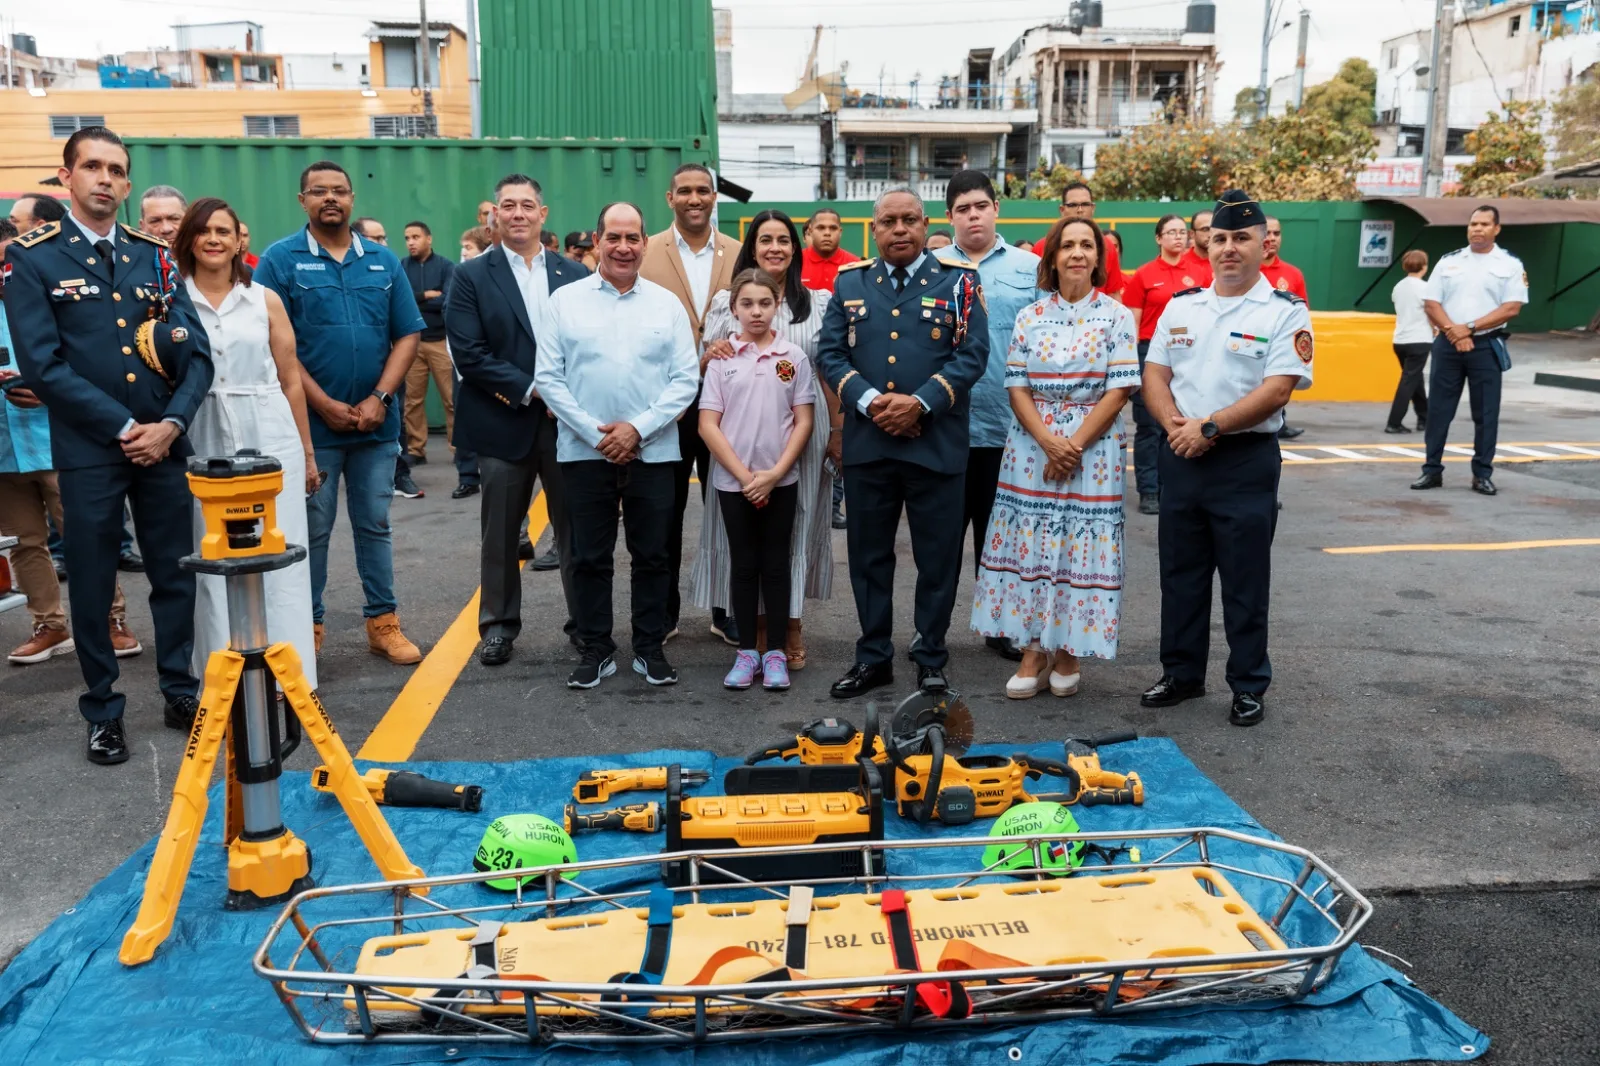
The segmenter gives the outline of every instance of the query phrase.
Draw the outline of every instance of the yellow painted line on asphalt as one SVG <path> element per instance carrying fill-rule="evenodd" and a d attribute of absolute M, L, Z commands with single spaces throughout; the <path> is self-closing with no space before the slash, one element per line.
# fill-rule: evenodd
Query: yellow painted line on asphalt
<path fill-rule="evenodd" d="M 1470 543 L 1373 545 L 1323 548 L 1324 553 L 1339 555 L 1352 555 L 1406 552 L 1431 552 L 1462 551 L 1469 552 L 1498 551 L 1587 546 L 1600 546 L 1600 538 L 1563 539 Z"/>
<path fill-rule="evenodd" d="M 1363 456 L 1359 458 L 1315 458 L 1299 456 L 1293 465 L 1297 467 L 1316 465 L 1393 463 L 1416 463 L 1417 459 L 1394 456 Z M 1600 456 L 1564 455 L 1547 458 L 1511 455 L 1496 453 L 1493 465 L 1541 462 L 1600 461 Z M 1447 454 L 1441 457 L 1444 463 L 1471 462 L 1471 450 L 1466 448 L 1466 454 Z"/>
<path fill-rule="evenodd" d="M 441 638 L 433 646 L 356 754 L 358 758 L 381 762 L 399 762 L 409 759 L 460 674 L 472 657 L 479 640 L 478 619 L 481 589 L 474 589 L 472 596 Z M 533 500 L 529 510 L 529 539 L 536 545 L 548 524 L 545 496 L 541 491 Z"/>
<path fill-rule="evenodd" d="M 1424 457 L 1421 441 L 1417 438 L 1417 443 L 1408 448 L 1397 447 L 1397 443 L 1317 445 L 1305 444 L 1283 445 L 1280 450 L 1285 461 L 1294 465 L 1329 465 L 1351 463 L 1386 463 L 1405 462 Z M 1519 442 L 1497 444 L 1496 463 L 1548 462 L 1600 459 L 1600 442 Z M 1450 444 L 1445 447 L 1444 462 L 1460 462 L 1472 457 L 1472 448 L 1463 444 Z"/>

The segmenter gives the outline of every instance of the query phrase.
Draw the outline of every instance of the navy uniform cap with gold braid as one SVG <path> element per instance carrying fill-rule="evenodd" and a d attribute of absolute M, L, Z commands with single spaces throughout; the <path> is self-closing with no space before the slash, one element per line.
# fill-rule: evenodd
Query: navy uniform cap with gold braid
<path fill-rule="evenodd" d="M 185 326 L 148 318 L 138 326 L 135 336 L 135 348 L 141 361 L 171 386 L 180 374 L 182 366 L 192 348 L 191 331 Z"/>
<path fill-rule="evenodd" d="M 1213 214 L 1211 225 L 1214 230 L 1238 230 L 1266 224 L 1266 217 L 1261 205 L 1247 193 L 1241 190 L 1226 190 L 1217 201 Z"/>

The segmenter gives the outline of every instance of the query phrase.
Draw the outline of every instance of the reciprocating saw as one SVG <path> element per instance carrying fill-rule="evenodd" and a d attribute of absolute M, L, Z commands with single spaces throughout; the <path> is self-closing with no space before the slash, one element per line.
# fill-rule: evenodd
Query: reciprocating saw
<path fill-rule="evenodd" d="M 374 801 L 381 805 L 401 807 L 424 807 L 479 812 L 481 808 L 484 791 L 480 786 L 448 783 L 435 780 L 418 773 L 372 768 L 360 777 Z M 318 766 L 311 774 L 311 786 L 318 791 L 332 793 L 331 774 L 326 766 Z"/>
<path fill-rule="evenodd" d="M 573 799 L 579 803 L 598 803 L 607 801 L 615 793 L 640 790 L 663 790 L 667 787 L 668 769 L 665 765 L 654 767 L 587 770 L 582 772 L 572 791 Z M 705 784 L 709 779 L 709 772 L 701 770 L 679 770 L 679 777 L 683 786 Z"/>
<path fill-rule="evenodd" d="M 1071 738 L 1064 745 L 1067 765 L 1071 772 L 1067 777 L 1071 796 L 1063 801 L 1085 806 L 1104 805 L 1143 805 L 1144 789 L 1141 778 L 1135 771 L 1124 774 L 1102 769 L 1098 748 L 1138 740 L 1138 735 L 1132 731 L 1091 738 Z"/>

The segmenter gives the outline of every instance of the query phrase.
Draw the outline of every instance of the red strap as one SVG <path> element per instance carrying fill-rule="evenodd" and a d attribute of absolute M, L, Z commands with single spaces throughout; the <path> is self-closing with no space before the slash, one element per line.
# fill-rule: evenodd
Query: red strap
<path fill-rule="evenodd" d="M 905 892 L 898 889 L 888 889 L 880 895 L 880 909 L 884 916 L 895 967 L 903 971 L 920 972 L 921 968 L 916 945 L 913 935 Z M 964 987 L 958 983 L 945 981 L 929 982 L 923 981 L 913 986 L 917 1000 L 937 1018 L 965 1018 L 970 1014 L 971 1004 Z"/>

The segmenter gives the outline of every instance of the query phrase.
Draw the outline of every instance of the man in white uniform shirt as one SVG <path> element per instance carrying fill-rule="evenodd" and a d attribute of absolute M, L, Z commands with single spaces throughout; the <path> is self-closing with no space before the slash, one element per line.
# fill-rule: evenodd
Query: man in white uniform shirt
<path fill-rule="evenodd" d="M 1444 255 L 1425 285 L 1424 310 L 1438 332 L 1433 341 L 1429 412 L 1426 434 L 1426 457 L 1421 476 L 1410 485 L 1417 491 L 1442 486 L 1443 451 L 1464 383 L 1469 391 L 1469 405 L 1474 427 L 1471 489 L 1492 497 L 1497 491 L 1491 479 L 1496 445 L 1503 372 L 1510 368 L 1505 326 L 1528 300 L 1527 275 L 1520 260 L 1495 245 L 1500 229 L 1498 208 L 1485 204 L 1473 210 L 1468 223 L 1469 247 Z"/>
<path fill-rule="evenodd" d="M 596 274 L 559 289 L 550 299 L 535 382 L 539 394 L 560 422 L 557 453 L 568 498 L 577 630 L 584 660 L 568 679 L 569 687 L 590 689 L 615 672 L 612 626 L 612 584 L 619 501 L 631 560 L 634 670 L 654 686 L 676 684 L 677 674 L 661 651 L 668 627 L 668 594 L 677 577 L 671 568 L 668 536 L 674 501 L 674 471 L 681 456 L 676 421 L 695 399 L 699 384 L 699 357 L 687 314 L 674 294 L 638 276 L 646 242 L 642 212 L 634 204 L 616 203 L 601 211 L 598 229 L 599 267 Z"/>
<path fill-rule="evenodd" d="M 1291 292 L 1276 289 L 1261 275 L 1267 222 L 1260 205 L 1241 190 L 1229 190 L 1215 206 L 1208 252 L 1214 278 L 1211 289 L 1193 288 L 1176 293 L 1161 316 L 1149 346 L 1143 378 L 1145 405 L 1167 434 L 1160 451 L 1161 679 L 1140 697 L 1143 707 L 1166 707 L 1203 695 L 1208 656 L 1213 573 L 1220 577 L 1228 658 L 1225 677 L 1233 695 L 1230 722 L 1247 727 L 1264 720 L 1264 695 L 1272 676 L 1267 649 L 1271 546 L 1275 530 L 1281 458 L 1276 436 L 1292 391 L 1312 385 L 1313 340 L 1306 303 Z"/>

